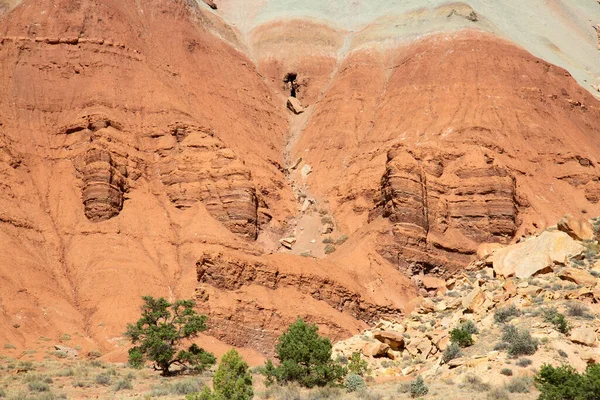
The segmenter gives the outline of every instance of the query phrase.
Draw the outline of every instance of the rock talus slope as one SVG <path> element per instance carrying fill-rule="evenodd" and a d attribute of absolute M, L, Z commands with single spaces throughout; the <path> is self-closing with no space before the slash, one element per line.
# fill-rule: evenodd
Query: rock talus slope
<path fill-rule="evenodd" d="M 598 101 L 566 71 L 495 35 L 503 29 L 497 17 L 465 4 L 440 5 L 435 2 L 387 17 L 379 4 L 349 22 L 328 20 L 333 2 L 316 13 L 279 15 L 286 3 L 215 1 L 213 6 L 186 0 L 165 1 L 26 0 L 6 3 L 0 26 L 0 269 L 0 339 L 15 344 L 19 352 L 32 346 L 41 337 L 71 333 L 84 349 L 119 350 L 124 326 L 135 319 L 142 295 L 197 299 L 199 310 L 209 314 L 212 338 L 269 355 L 276 336 L 299 315 L 318 324 L 334 340 L 353 335 L 381 317 L 399 318 L 411 310 L 420 290 L 413 275 L 450 276 L 473 260 L 480 242 L 505 243 L 555 223 L 564 212 L 600 214 Z M 280 239 L 305 228 L 303 215 L 325 226 L 312 237 L 300 239 L 292 251 L 276 247 Z M 318 257 L 299 257 L 305 240 L 324 248 Z M 304 112 L 295 116 L 285 105 L 292 87 Z M 345 234 L 332 245 L 332 230 Z"/>

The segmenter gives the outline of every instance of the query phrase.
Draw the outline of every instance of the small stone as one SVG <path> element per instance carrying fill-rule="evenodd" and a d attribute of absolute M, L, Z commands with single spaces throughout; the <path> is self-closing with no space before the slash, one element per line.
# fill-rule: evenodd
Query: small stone
<path fill-rule="evenodd" d="M 304 112 L 304 109 L 298 99 L 294 97 L 288 97 L 287 102 L 287 108 L 291 110 L 294 114 L 299 114 Z"/>
<path fill-rule="evenodd" d="M 296 238 L 294 237 L 286 237 L 288 238 L 284 238 L 280 239 L 280 244 L 284 247 L 291 250 L 296 241 Z"/>

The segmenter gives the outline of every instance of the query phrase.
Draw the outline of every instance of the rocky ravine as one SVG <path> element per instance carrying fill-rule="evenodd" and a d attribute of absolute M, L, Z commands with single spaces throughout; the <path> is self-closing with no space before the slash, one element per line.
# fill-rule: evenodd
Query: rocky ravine
<path fill-rule="evenodd" d="M 17 6 L 10 1 L 0 21 L 0 168 L 0 324 L 0 339 L 17 345 L 16 353 L 32 348 L 42 336 L 56 338 L 67 332 L 84 351 L 95 349 L 123 357 L 123 326 L 135 319 L 142 295 L 198 299 L 198 309 L 208 314 L 215 346 L 221 341 L 270 355 L 275 337 L 299 315 L 317 324 L 335 340 L 352 336 L 382 317 L 400 319 L 411 312 L 420 289 L 410 277 L 450 278 L 475 259 L 480 242 L 507 244 L 555 223 L 562 213 L 600 215 L 598 169 L 599 102 L 565 71 L 494 35 L 485 16 L 467 5 L 443 5 L 408 14 L 409 25 L 429 26 L 426 37 L 394 31 L 395 41 L 373 21 L 349 29 L 316 21 L 267 21 L 261 26 L 232 25 L 231 2 L 215 2 L 216 9 L 193 1 L 26 0 Z M 279 241 L 312 220 L 316 225 L 296 244 Z M 307 110 L 298 117 L 285 105 L 293 87 L 298 104 Z M 309 242 L 318 252 L 305 252 Z"/>

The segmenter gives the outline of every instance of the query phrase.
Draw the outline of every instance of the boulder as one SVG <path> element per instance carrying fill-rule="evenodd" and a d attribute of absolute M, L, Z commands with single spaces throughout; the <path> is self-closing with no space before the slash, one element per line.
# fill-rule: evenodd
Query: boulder
<path fill-rule="evenodd" d="M 572 330 L 569 338 L 572 342 L 580 344 L 587 346 L 594 346 L 596 342 L 596 335 L 594 330 L 590 328 L 586 327 L 579 327 Z"/>
<path fill-rule="evenodd" d="M 579 285 L 590 286 L 594 286 L 598 283 L 598 279 L 591 274 L 585 270 L 574 268 L 566 268 L 562 270 L 558 275 L 561 279 L 573 282 Z"/>
<path fill-rule="evenodd" d="M 451 369 L 454 368 L 465 365 L 467 361 L 466 358 L 462 357 L 458 357 L 460 358 L 457 358 L 450 360 L 447 364 Z"/>
<path fill-rule="evenodd" d="M 299 114 L 305 111 L 298 99 L 294 97 L 288 97 L 287 102 L 287 108 L 289 109 L 296 114 Z"/>
<path fill-rule="evenodd" d="M 593 240 L 595 236 L 593 227 L 589 221 L 583 218 L 579 217 L 575 217 L 569 214 L 567 214 L 558 222 L 557 227 L 559 230 L 566 233 L 573 238 L 580 241 L 585 240 Z"/>
<path fill-rule="evenodd" d="M 370 357 L 385 356 L 390 348 L 388 344 L 378 341 L 374 341 L 376 342 L 371 342 L 367 343 L 363 346 L 362 351 L 363 355 Z"/>
<path fill-rule="evenodd" d="M 556 231 L 545 231 L 540 236 L 532 238 L 520 243 L 505 247 L 496 251 L 493 256 L 493 267 L 496 274 L 505 277 L 515 276 L 521 279 L 526 279 L 540 272 L 551 269 L 553 263 L 560 263 L 564 264 L 568 258 L 577 256 L 583 253 L 585 248 L 564 232 Z"/>
<path fill-rule="evenodd" d="M 296 241 L 296 238 L 294 237 L 286 237 L 288 238 L 284 238 L 280 239 L 280 244 L 284 247 L 291 250 Z"/>
<path fill-rule="evenodd" d="M 404 338 L 402 334 L 397 332 L 387 331 L 379 331 L 374 333 L 374 337 L 379 341 L 388 345 L 392 350 L 396 351 L 400 350 L 404 348 Z"/>
<path fill-rule="evenodd" d="M 478 260 L 484 260 L 488 258 L 489 256 L 493 255 L 494 252 L 500 249 L 505 247 L 504 245 L 497 243 L 481 243 L 478 247 L 476 252 Z"/>
<path fill-rule="evenodd" d="M 481 306 L 482 306 L 486 299 L 483 291 L 479 288 L 474 288 L 462 301 L 462 305 L 467 311 L 471 312 L 480 311 Z"/>
<path fill-rule="evenodd" d="M 437 277 L 431 276 L 424 276 L 420 277 L 423 287 L 424 287 L 429 290 L 434 289 L 440 290 L 441 289 L 445 289 L 446 287 L 446 281 L 443 279 Z"/>
<path fill-rule="evenodd" d="M 429 298 L 424 298 L 421 302 L 419 309 L 419 313 L 422 314 L 428 314 L 433 312 L 435 308 L 435 303 Z"/>

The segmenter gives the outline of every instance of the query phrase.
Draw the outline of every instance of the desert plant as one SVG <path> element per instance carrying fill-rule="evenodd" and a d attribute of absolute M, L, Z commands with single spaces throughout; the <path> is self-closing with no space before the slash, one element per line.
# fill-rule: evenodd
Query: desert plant
<path fill-rule="evenodd" d="M 336 245 L 342 245 L 348 239 L 348 235 L 347 235 L 343 234 L 345 235 L 340 236 L 335 242 Z"/>
<path fill-rule="evenodd" d="M 460 329 L 465 331 L 470 334 L 477 334 L 479 333 L 478 329 L 475 324 L 472 320 L 467 320 L 462 323 L 461 323 L 459 327 Z"/>
<path fill-rule="evenodd" d="M 493 388 L 488 392 L 487 396 L 487 400 L 510 400 L 510 398 L 508 394 L 505 389 L 499 388 Z"/>
<path fill-rule="evenodd" d="M 429 392 L 429 389 L 425 384 L 422 377 L 418 376 L 415 380 L 410 383 L 410 393 L 413 398 L 424 396 Z"/>
<path fill-rule="evenodd" d="M 511 325 L 506 325 L 503 330 L 502 341 L 508 343 L 508 355 L 515 357 L 522 355 L 531 355 L 536 352 L 539 345 L 537 339 L 532 338 L 529 331 L 525 329 L 521 330 Z"/>
<path fill-rule="evenodd" d="M 566 334 L 570 331 L 572 327 L 567 321 L 565 316 L 557 311 L 556 308 L 551 307 L 546 309 L 543 311 L 544 315 L 544 320 L 549 323 L 552 323 L 559 332 Z"/>
<path fill-rule="evenodd" d="M 508 376 L 512 376 L 513 374 L 513 373 L 512 369 L 508 368 L 504 368 L 499 372 L 503 375 Z"/>
<path fill-rule="evenodd" d="M 533 362 L 529 359 L 525 358 L 522 358 L 517 361 L 516 365 L 522 367 L 527 367 L 531 365 L 532 363 Z"/>
<path fill-rule="evenodd" d="M 299 318 L 279 337 L 276 347 L 276 353 L 280 363 L 276 368 L 269 359 L 262 370 L 266 377 L 266 385 L 272 384 L 275 380 L 279 383 L 297 382 L 302 386 L 310 388 L 316 386 L 323 386 L 340 381 L 347 374 L 347 369 L 331 359 L 332 345 L 329 339 L 320 336 L 316 325 L 309 325 Z"/>
<path fill-rule="evenodd" d="M 508 343 L 504 342 L 498 342 L 500 343 L 496 343 L 493 348 L 494 351 L 499 351 L 508 349 L 509 345 Z"/>
<path fill-rule="evenodd" d="M 115 391 L 126 390 L 130 390 L 133 388 L 132 383 L 132 381 L 128 379 L 123 379 L 116 382 L 114 389 Z"/>
<path fill-rule="evenodd" d="M 495 322 L 500 323 L 506 323 L 508 322 L 514 318 L 520 315 L 520 312 L 514 305 L 510 305 L 510 306 L 499 309 L 495 312 L 494 317 Z"/>
<path fill-rule="evenodd" d="M 105 373 L 100 373 L 102 374 L 97 375 L 95 379 L 96 383 L 102 385 L 106 386 L 110 385 L 111 381 L 111 378 L 109 374 Z"/>
<path fill-rule="evenodd" d="M 254 397 L 252 382 L 252 377 L 248 370 L 248 365 L 235 349 L 230 349 L 222 358 L 218 368 L 213 378 L 213 387 L 214 391 L 210 398 L 216 400 L 226 399 L 229 400 L 250 400 Z M 208 392 L 208 387 L 203 390 Z"/>
<path fill-rule="evenodd" d="M 336 251 L 336 249 L 335 245 L 329 244 L 327 244 L 324 250 L 325 254 L 330 254 Z"/>
<path fill-rule="evenodd" d="M 142 317 L 134 324 L 129 324 L 125 334 L 131 341 L 134 346 L 129 351 L 129 363 L 135 367 L 141 367 L 147 359 L 154 363 L 154 369 L 162 371 L 162 375 L 168 375 L 171 366 L 175 364 L 185 368 L 190 368 L 197 371 L 202 371 L 215 363 L 216 359 L 212 354 L 203 350 L 195 344 L 190 345 L 187 350 L 179 349 L 183 341 L 195 338 L 199 332 L 206 330 L 206 316 L 197 314 L 194 308 L 194 302 L 190 300 L 181 300 L 171 303 L 163 298 L 156 299 L 150 296 L 143 296 L 144 304 L 141 309 Z"/>
<path fill-rule="evenodd" d="M 600 364 L 588 365 L 585 372 L 581 374 L 577 372 L 574 368 L 568 365 L 564 365 L 556 368 L 550 365 L 544 364 L 538 373 L 535 377 L 535 384 L 540 393 L 539 400 L 553 400 L 557 399 L 562 400 L 594 400 L 599 398 L 600 388 Z"/>
<path fill-rule="evenodd" d="M 359 375 L 354 373 L 350 373 L 346 376 L 344 386 L 346 388 L 348 392 L 353 392 L 357 391 L 366 387 L 366 385 L 363 378 Z"/>
<path fill-rule="evenodd" d="M 471 334 L 466 330 L 459 327 L 454 329 L 450 333 L 450 339 L 452 343 L 456 343 L 461 347 L 468 347 L 473 345 L 474 341 Z"/>
<path fill-rule="evenodd" d="M 46 392 L 50 390 L 50 387 L 48 383 L 41 381 L 33 381 L 28 384 L 28 387 L 30 391 L 41 392 Z"/>
<path fill-rule="evenodd" d="M 368 362 L 362 359 L 359 352 L 353 352 L 351 356 L 347 367 L 349 372 L 357 375 L 362 376 L 367 373 L 368 369 Z"/>
<path fill-rule="evenodd" d="M 467 386 L 472 390 L 474 390 L 480 392 L 485 392 L 490 390 L 491 388 L 490 384 L 481 381 L 481 380 L 478 376 L 471 374 L 468 375 L 464 377 L 463 386 Z"/>
<path fill-rule="evenodd" d="M 3 349 L 16 349 L 16 346 L 10 343 L 5 343 L 3 347 L 5 348 Z"/>
<path fill-rule="evenodd" d="M 572 302 L 567 304 L 567 313 L 569 316 L 576 317 L 590 318 L 590 317 L 594 318 L 592 317 L 594 316 L 590 316 L 588 307 L 581 303 L 577 302 Z"/>
<path fill-rule="evenodd" d="M 444 351 L 443 356 L 443 362 L 446 363 L 453 359 L 458 358 L 462 356 L 462 352 L 459 345 L 456 343 L 450 343 Z"/>
<path fill-rule="evenodd" d="M 516 377 L 512 379 L 505 387 L 510 393 L 529 393 L 533 382 L 531 377 L 525 376 L 519 376 L 521 377 Z"/>

